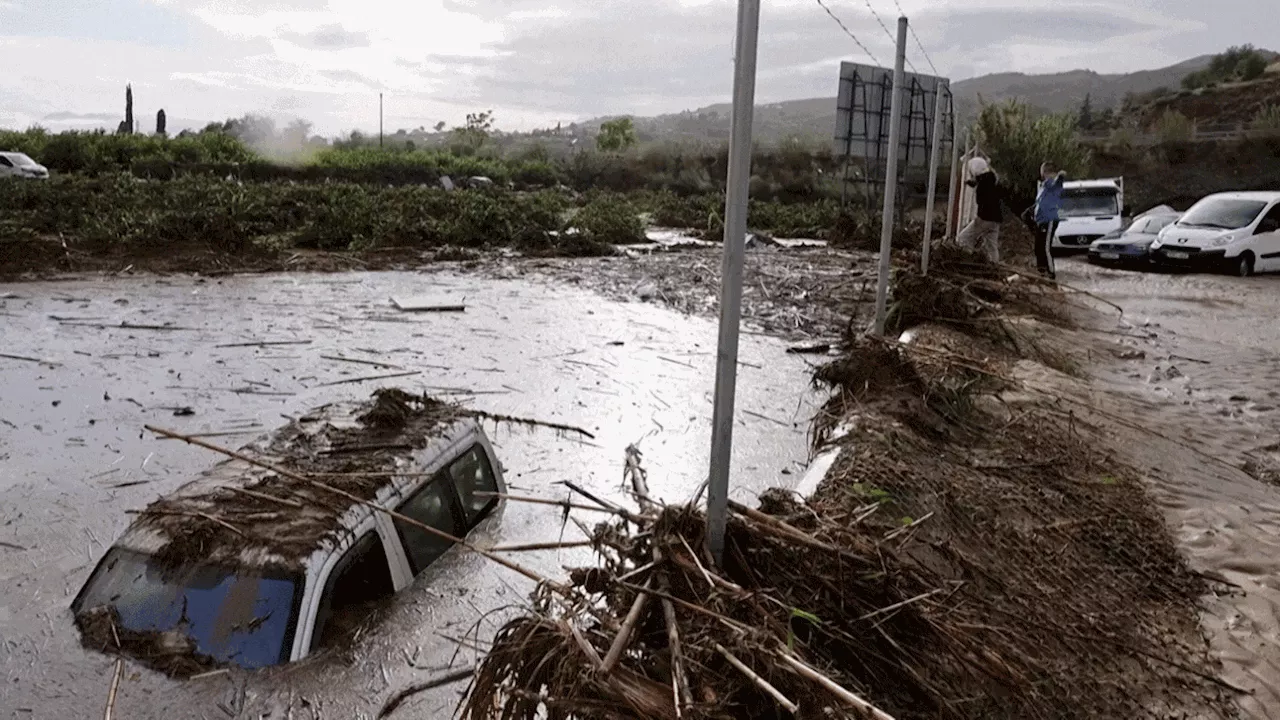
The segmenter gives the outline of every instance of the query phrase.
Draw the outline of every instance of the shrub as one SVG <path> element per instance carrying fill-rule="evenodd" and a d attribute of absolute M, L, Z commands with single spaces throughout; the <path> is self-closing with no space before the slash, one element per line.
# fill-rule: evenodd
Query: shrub
<path fill-rule="evenodd" d="M 595 198 L 575 213 L 564 230 L 574 232 L 581 237 L 594 242 L 614 244 L 631 244 L 646 242 L 645 230 L 636 207 L 624 198 L 612 195 L 608 195 Z"/>
<path fill-rule="evenodd" d="M 1156 121 L 1153 128 L 1158 142 L 1163 145 L 1173 143 L 1187 143 L 1195 139 L 1195 122 L 1175 110 L 1166 110 Z"/>
<path fill-rule="evenodd" d="M 1259 109 L 1250 124 L 1251 129 L 1264 132 L 1280 131 L 1280 105 L 1266 105 Z"/>

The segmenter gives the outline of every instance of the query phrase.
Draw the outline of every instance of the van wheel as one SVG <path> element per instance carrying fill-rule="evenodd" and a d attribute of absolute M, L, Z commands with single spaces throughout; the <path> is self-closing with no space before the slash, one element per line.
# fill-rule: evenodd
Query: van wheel
<path fill-rule="evenodd" d="M 1239 258 L 1236 267 L 1236 275 L 1240 277 L 1248 277 L 1254 274 L 1254 259 L 1251 253 L 1245 251 Z"/>

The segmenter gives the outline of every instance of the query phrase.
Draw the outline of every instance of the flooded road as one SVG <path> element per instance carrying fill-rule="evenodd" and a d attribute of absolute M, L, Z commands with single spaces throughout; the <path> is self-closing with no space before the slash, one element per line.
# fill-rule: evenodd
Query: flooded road
<path fill-rule="evenodd" d="M 1241 278 L 1207 275 L 1171 275 L 1104 270 L 1076 261 L 1060 263 L 1060 280 L 1119 304 L 1125 311 L 1113 331 L 1131 349 L 1119 361 L 1096 366 L 1093 403 L 1132 418 L 1155 433 L 1117 428 L 1116 446 L 1149 475 L 1155 493 L 1194 568 L 1226 580 L 1230 591 L 1208 599 L 1203 622 L 1228 681 L 1251 692 L 1240 701 L 1247 717 L 1280 718 L 1280 326 L 1275 313 L 1280 304 L 1280 276 Z"/>
<path fill-rule="evenodd" d="M 113 278 L 0 285 L 0 354 L 0 398 L 0 718 L 68 718 L 102 714 L 115 661 L 81 648 L 67 605 L 100 556 L 137 510 L 221 459 L 205 451 L 150 436 L 141 429 L 148 422 L 234 448 L 300 413 L 330 400 L 366 397 L 376 387 L 393 385 L 453 397 L 479 409 L 584 427 L 597 437 L 592 443 L 509 427 L 488 427 L 513 493 L 563 499 L 563 479 L 620 500 L 624 447 L 639 441 L 654 494 L 671 501 L 687 499 L 704 478 L 707 464 L 716 331 L 714 322 L 547 285 L 428 272 L 250 276 L 203 279 L 184 277 Z M 346 650 L 260 673 L 233 672 L 180 683 L 127 663 L 114 711 L 121 718 L 209 717 L 371 718 L 395 690 L 435 675 L 446 663 L 467 664 L 502 622 L 501 608 L 524 602 L 530 582 L 477 556 L 454 551 L 398 598 L 387 622 Z M 806 460 L 806 429 L 815 403 L 804 358 L 787 354 L 782 342 L 750 334 L 742 338 L 734 460 L 734 494 L 747 501 L 765 487 L 794 485 Z M 509 504 L 483 545 L 581 539 L 581 532 L 546 506 Z M 441 718 L 452 711 L 464 683 L 420 694 L 396 715 Z M 591 559 L 583 550 L 520 553 L 515 560 L 552 578 Z M 421 295 L 466 304 L 465 313 L 408 313 L 395 311 L 388 298 Z M 471 642 L 461 640 L 484 617 Z"/>

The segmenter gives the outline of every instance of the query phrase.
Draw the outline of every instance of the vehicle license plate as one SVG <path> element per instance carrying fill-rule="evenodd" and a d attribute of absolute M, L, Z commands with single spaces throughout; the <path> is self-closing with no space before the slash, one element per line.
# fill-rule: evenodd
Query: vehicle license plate
<path fill-rule="evenodd" d="M 1189 258 L 1189 253 L 1185 252 L 1177 251 L 1168 251 L 1167 256 L 1171 259 L 1184 260 Z"/>
<path fill-rule="evenodd" d="M 1120 257 L 1118 253 L 1110 252 L 1103 252 L 1099 254 L 1101 258 L 1107 260 L 1118 260 Z"/>

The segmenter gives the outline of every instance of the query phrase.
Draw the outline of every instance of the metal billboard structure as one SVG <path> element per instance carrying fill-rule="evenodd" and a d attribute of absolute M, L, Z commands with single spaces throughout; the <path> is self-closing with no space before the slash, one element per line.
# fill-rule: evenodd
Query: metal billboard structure
<path fill-rule="evenodd" d="M 852 190 L 860 186 L 870 206 L 884 189 L 889 145 L 889 133 L 893 95 L 893 69 L 843 61 L 840 68 L 834 148 L 835 155 L 842 160 L 842 204 L 847 202 Z M 949 78 L 905 72 L 902 90 L 897 182 L 901 185 L 909 173 L 929 168 L 935 127 L 940 127 L 943 144 L 952 142 L 955 130 L 955 104 L 949 89 Z M 934 122 L 936 112 L 942 112 L 941 125 Z"/>

